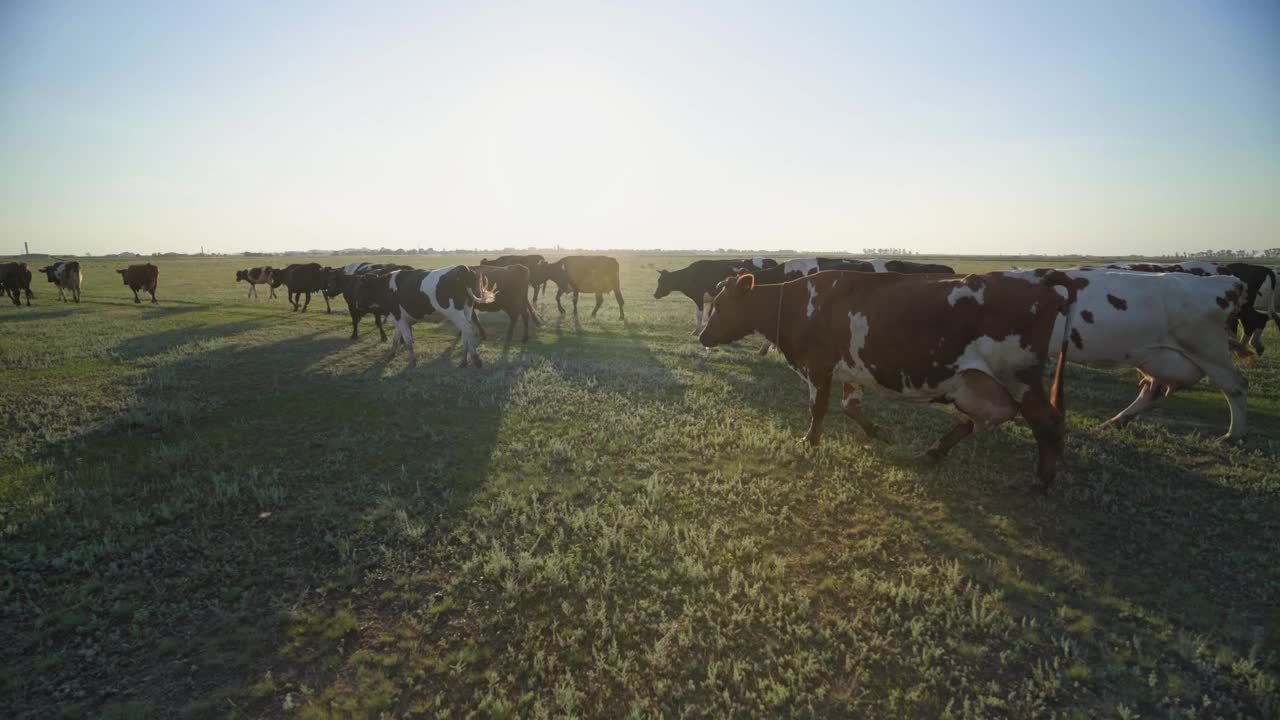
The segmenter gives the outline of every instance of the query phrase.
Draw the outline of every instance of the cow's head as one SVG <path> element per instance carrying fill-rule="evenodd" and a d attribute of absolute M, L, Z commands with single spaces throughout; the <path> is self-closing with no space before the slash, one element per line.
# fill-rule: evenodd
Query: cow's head
<path fill-rule="evenodd" d="M 240 270 L 236 272 L 236 282 L 244 281 L 248 281 L 248 270 Z"/>
<path fill-rule="evenodd" d="M 53 283 L 57 282 L 57 266 L 47 266 L 39 269 L 46 274 L 48 282 Z"/>
<path fill-rule="evenodd" d="M 354 276 L 348 276 L 340 269 L 336 269 L 328 273 L 325 283 L 324 293 L 327 297 L 332 298 L 342 294 L 348 285 L 350 280 Z"/>
<path fill-rule="evenodd" d="M 129 269 L 125 269 L 117 269 L 116 272 L 120 274 L 122 278 L 122 284 L 128 285 L 128 278 L 127 274 Z"/>
<path fill-rule="evenodd" d="M 530 279 L 529 281 L 531 286 L 536 286 L 541 285 L 547 282 L 549 278 L 550 266 L 545 260 L 538 260 L 529 267 Z"/>
<path fill-rule="evenodd" d="M 666 270 L 658 270 L 658 281 L 654 296 L 655 299 L 660 299 L 665 297 L 674 291 L 674 275 Z"/>
<path fill-rule="evenodd" d="M 284 269 L 271 269 L 269 275 L 269 285 L 273 288 L 278 288 L 282 284 L 284 277 Z"/>
<path fill-rule="evenodd" d="M 545 265 L 546 269 L 543 281 L 549 280 L 555 283 L 560 290 L 568 292 L 572 287 L 568 271 L 563 261 Z"/>
<path fill-rule="evenodd" d="M 353 277 L 353 298 L 358 307 L 380 307 L 388 309 L 395 304 L 398 309 L 398 304 L 391 302 L 389 282 L 390 273 L 380 273 L 376 274 L 365 274 Z"/>
<path fill-rule="evenodd" d="M 747 274 L 722 281 L 717 288 L 717 292 L 708 309 L 706 323 L 698 338 L 706 348 L 736 341 L 755 331 L 753 319 L 748 310 L 746 300 L 755 287 L 755 275 Z"/>

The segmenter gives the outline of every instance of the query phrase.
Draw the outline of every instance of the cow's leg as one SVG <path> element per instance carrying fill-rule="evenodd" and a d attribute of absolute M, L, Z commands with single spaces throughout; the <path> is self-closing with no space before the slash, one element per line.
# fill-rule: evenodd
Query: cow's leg
<path fill-rule="evenodd" d="M 967 418 L 963 418 L 945 435 L 937 441 L 920 456 L 920 460 L 930 463 L 936 462 L 946 455 L 950 449 L 967 437 L 973 432 L 975 425 L 973 421 Z"/>
<path fill-rule="evenodd" d="M 363 314 L 353 307 L 349 307 L 349 311 L 353 328 L 350 340 L 358 340 L 358 325 Z M 385 340 L 385 333 L 383 336 Z"/>
<path fill-rule="evenodd" d="M 823 424 L 829 401 L 831 377 L 829 372 L 811 372 L 806 379 L 809 385 L 810 399 L 809 403 L 810 415 L 810 425 L 804 437 L 804 442 L 811 446 L 817 446 L 820 441 Z"/>
<path fill-rule="evenodd" d="M 887 444 L 892 444 L 892 440 L 881 435 L 881 428 L 865 416 L 862 412 L 861 406 L 863 397 L 863 388 L 860 384 L 852 383 L 844 383 L 842 390 L 842 406 L 846 415 L 861 427 L 869 438 L 882 440 Z"/>
<path fill-rule="evenodd" d="M 1064 454 L 1064 445 L 1065 423 L 1061 412 L 1051 404 L 1042 384 L 1032 381 L 1019 404 L 1019 409 L 1030 427 L 1037 442 L 1038 453 L 1037 476 L 1041 487 L 1048 487 L 1054 480 L 1057 468 Z M 1036 372 L 1036 380 L 1041 375 Z"/>
<path fill-rule="evenodd" d="M 700 301 L 696 303 L 695 320 L 695 328 L 691 334 L 697 337 L 701 333 L 703 324 L 704 312 L 704 303 Z"/>
<path fill-rule="evenodd" d="M 566 312 L 561 303 L 561 298 L 564 293 L 563 289 L 558 287 L 555 300 L 556 300 L 556 304 L 560 314 L 564 316 L 565 312 Z"/>
<path fill-rule="evenodd" d="M 480 320 L 477 310 L 473 309 L 471 313 L 471 319 L 478 331 L 480 339 L 487 339 L 487 333 Z"/>
<path fill-rule="evenodd" d="M 383 324 L 382 314 L 376 311 L 372 313 L 374 318 L 375 324 L 380 334 L 380 342 L 387 342 L 387 336 Z"/>
<path fill-rule="evenodd" d="M 596 300 L 596 304 L 591 315 L 592 318 L 594 319 L 603 303 L 603 294 L 599 293 L 595 293 Z"/>
<path fill-rule="evenodd" d="M 159 303 L 156 294 L 156 286 L 152 286 L 148 291 L 151 297 L 151 303 L 155 304 Z"/>
<path fill-rule="evenodd" d="M 249 287 L 246 297 L 254 297 L 255 288 L 255 284 L 251 282 L 248 283 Z"/>
<path fill-rule="evenodd" d="M 384 361 L 390 361 L 397 350 L 402 340 L 402 334 L 400 320 L 392 318 L 392 323 L 394 326 L 390 347 L 384 357 Z"/>
<path fill-rule="evenodd" d="M 572 304 L 575 318 L 578 314 L 579 291 L 575 289 L 572 292 Z"/>
<path fill-rule="evenodd" d="M 326 307 L 326 314 L 331 314 L 331 310 L 330 299 L 327 293 L 320 291 L 324 299 Z"/>
<path fill-rule="evenodd" d="M 625 320 L 625 303 L 619 287 L 615 285 L 613 291 L 619 310 L 620 319 Z"/>
<path fill-rule="evenodd" d="M 1115 426 L 1122 427 L 1138 415 L 1150 409 L 1162 397 L 1172 390 L 1166 390 L 1167 386 L 1161 386 L 1155 378 L 1145 374 L 1139 382 L 1140 392 L 1137 398 L 1127 407 L 1119 413 L 1103 423 L 1103 427 Z"/>
<path fill-rule="evenodd" d="M 477 368 L 482 367 L 482 361 L 476 348 L 477 343 L 473 331 L 472 323 L 475 311 L 473 306 L 467 305 L 461 310 L 450 308 L 442 309 L 441 313 L 452 322 L 459 331 L 462 338 L 462 349 L 463 357 L 460 367 L 466 368 L 473 358 Z"/>
<path fill-rule="evenodd" d="M 1225 441 L 1236 441 L 1244 438 L 1247 432 L 1246 412 L 1248 381 L 1235 365 L 1228 360 L 1224 362 L 1202 362 L 1200 366 L 1209 380 L 1218 386 L 1226 397 L 1230 408 L 1230 423 L 1227 433 L 1218 439 Z"/>
<path fill-rule="evenodd" d="M 275 290 L 276 290 L 275 286 L 269 285 L 269 299 L 276 299 L 276 294 Z"/>
<path fill-rule="evenodd" d="M 305 302 L 301 308 L 301 312 L 305 312 L 309 306 L 309 304 L 311 297 L 311 292 L 306 290 L 305 295 Z M 301 294 L 298 296 L 301 297 Z"/>
<path fill-rule="evenodd" d="M 505 341 L 508 345 L 511 342 L 516 324 L 519 319 L 524 316 L 522 312 L 518 314 L 514 314 L 512 311 L 508 310 L 507 313 L 509 321 Z M 527 338 L 527 319 L 526 321 L 525 333 Z M 485 339 L 482 335 L 481 339 Z"/>
<path fill-rule="evenodd" d="M 66 302 L 65 292 L 63 287 L 59 284 L 57 287 L 59 294 L 59 302 Z"/>
<path fill-rule="evenodd" d="M 135 301 L 135 304 L 141 304 L 141 301 L 138 294 L 138 290 L 136 289 L 130 288 L 133 292 Z"/>

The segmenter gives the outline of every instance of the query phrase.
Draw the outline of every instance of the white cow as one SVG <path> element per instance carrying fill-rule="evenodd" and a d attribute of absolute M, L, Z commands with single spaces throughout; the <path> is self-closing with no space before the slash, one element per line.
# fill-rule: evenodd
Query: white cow
<path fill-rule="evenodd" d="M 1135 367 L 1141 374 L 1139 395 L 1132 404 L 1104 424 L 1120 425 L 1152 407 L 1160 399 L 1207 376 L 1224 392 L 1230 409 L 1230 426 L 1223 440 L 1241 439 L 1247 432 L 1245 411 L 1248 381 L 1232 362 L 1232 354 L 1248 362 L 1253 360 L 1247 349 L 1228 333 L 1229 320 L 1240 312 L 1246 289 L 1245 282 L 1231 276 L 1201 276 L 1182 273 L 1149 273 L 1099 269 L 1075 269 L 1063 271 L 1078 282 L 1078 301 L 1073 307 L 1070 361 L 1097 368 Z M 1031 278 L 1045 274 L 1045 270 L 1005 271 L 1008 276 Z M 1060 337 L 1065 321 L 1059 317 L 1054 336 Z"/>

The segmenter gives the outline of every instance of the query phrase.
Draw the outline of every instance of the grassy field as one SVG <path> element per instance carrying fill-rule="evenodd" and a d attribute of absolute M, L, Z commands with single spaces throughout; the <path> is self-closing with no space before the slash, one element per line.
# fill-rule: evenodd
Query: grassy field
<path fill-rule="evenodd" d="M 686 716 L 1255 718 L 1280 716 L 1280 334 L 1268 329 L 1273 352 L 1248 371 L 1250 437 L 1242 447 L 1215 443 L 1228 424 L 1225 399 L 1203 383 L 1120 431 L 1099 425 L 1136 396 L 1136 373 L 1070 368 L 1068 461 L 1048 495 L 1029 492 L 1035 445 L 1021 421 L 973 437 L 936 468 L 910 459 L 951 426 L 946 410 L 869 398 L 867 412 L 890 430 L 897 445 L 872 444 L 833 410 L 821 449 L 804 449 L 807 390 L 776 354 L 758 358 L 755 341 L 708 353 L 692 338 L 693 305 L 683 298 L 652 299 L 656 269 L 683 267 L 688 257 L 622 257 L 627 324 L 609 298 L 597 320 L 560 318 L 549 300 L 539 303 L 544 325 L 526 346 L 502 347 L 505 316 L 486 315 L 485 368 L 462 371 L 452 328 L 418 326 L 420 367 L 408 372 L 404 353 L 386 364 L 371 321 L 354 343 L 341 298 L 332 313 L 290 313 L 284 300 L 250 300 L 232 278 L 244 260 L 160 260 L 160 304 L 136 306 L 107 261 L 87 261 L 83 305 L 64 305 L 39 277 L 35 307 L 0 306 L 0 662 L 0 714 L 9 717 L 623 717 Z M 420 257 L 397 260 L 428 268 L 478 259 Z M 957 262 L 962 271 L 997 269 L 997 263 Z"/>

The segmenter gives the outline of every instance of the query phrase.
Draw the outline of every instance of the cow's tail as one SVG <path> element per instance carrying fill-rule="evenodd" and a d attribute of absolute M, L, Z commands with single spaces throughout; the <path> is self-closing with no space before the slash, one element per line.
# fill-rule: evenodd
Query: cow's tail
<path fill-rule="evenodd" d="M 1077 287 L 1069 275 L 1057 270 L 1048 273 L 1042 278 L 1041 284 L 1052 287 L 1057 286 L 1065 288 L 1067 292 L 1067 302 L 1061 311 L 1064 316 L 1064 323 L 1059 355 L 1054 374 L 1054 378 L 1050 396 L 1050 402 L 1052 406 L 1065 416 L 1064 400 L 1065 380 L 1065 368 L 1072 330 L 1073 308 L 1077 301 Z"/>
<path fill-rule="evenodd" d="M 542 323 L 537 314 L 536 309 L 532 302 L 526 296 L 527 312 L 532 321 L 536 327 L 541 327 Z"/>

